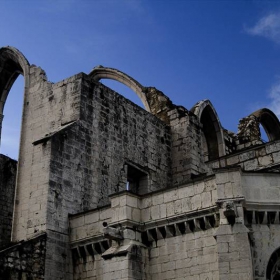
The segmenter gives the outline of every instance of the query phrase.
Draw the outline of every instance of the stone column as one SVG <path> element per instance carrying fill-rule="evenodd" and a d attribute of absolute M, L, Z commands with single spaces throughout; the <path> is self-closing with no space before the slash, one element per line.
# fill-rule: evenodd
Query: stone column
<path fill-rule="evenodd" d="M 140 211 L 139 207 L 140 199 L 135 195 L 126 191 L 119 194 L 116 194 L 111 197 L 111 203 L 113 210 L 112 224 L 104 226 L 104 236 L 107 238 L 112 240 L 112 246 L 102 254 L 104 261 L 104 279 L 140 280 L 146 279 L 145 274 L 146 246 L 141 241 L 141 232 L 139 231 L 140 221 Z"/>
<path fill-rule="evenodd" d="M 218 261 L 220 280 L 238 279 L 253 280 L 252 259 L 250 248 L 249 235 L 248 237 L 249 229 L 244 225 L 243 218 L 243 211 L 241 201 L 230 201 L 228 200 L 221 203 L 220 216 L 220 225 L 216 232 L 217 247 L 218 257 Z"/>
<path fill-rule="evenodd" d="M 216 176 L 218 195 L 218 199 L 217 203 L 220 208 L 220 224 L 215 234 L 217 242 L 218 262 L 220 280 L 242 279 L 247 280 L 253 280 L 252 258 L 250 249 L 249 234 L 248 236 L 249 230 L 244 224 L 244 218 L 243 203 L 245 199 L 242 195 L 241 177 L 241 170 L 238 168 L 235 169 L 219 170 Z"/>

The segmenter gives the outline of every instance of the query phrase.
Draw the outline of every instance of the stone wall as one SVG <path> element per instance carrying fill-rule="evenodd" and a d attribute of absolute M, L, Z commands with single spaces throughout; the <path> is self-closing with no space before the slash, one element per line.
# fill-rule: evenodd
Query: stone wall
<path fill-rule="evenodd" d="M 279 248 L 280 240 L 280 228 L 279 224 L 263 224 L 259 223 L 257 224 L 253 224 L 249 226 L 251 231 L 250 235 L 252 244 L 251 247 L 253 259 L 253 264 L 254 280 L 260 280 L 266 279 L 266 273 L 267 268 L 271 255 Z"/>
<path fill-rule="evenodd" d="M 198 102 L 190 111 L 183 107 L 174 105 L 163 93 L 151 87 L 144 87 L 126 74 L 114 69 L 98 67 L 88 75 L 81 73 L 54 84 L 48 81 L 45 73 L 41 68 L 29 64 L 22 54 L 12 47 L 0 48 L 0 93 L 2 110 L 10 87 L 19 73 L 24 75 L 25 86 L 21 138 L 16 184 L 15 179 L 16 163 L 5 157 L 0 157 L 0 246 L 7 246 L 11 239 L 13 246 L 7 247 L 0 252 L 0 271 L 5 279 L 78 279 L 191 279 L 195 280 L 210 279 L 265 279 L 265 265 L 271 266 L 272 255 L 278 263 L 279 208 L 280 124 L 276 116 L 266 108 L 241 121 L 238 134 L 223 130 L 217 114 L 209 99 Z M 102 77 L 116 79 L 135 90 L 149 112 L 142 109 L 117 93 L 98 82 Z M 264 145 L 260 138 L 259 124 L 263 125 L 271 142 Z"/>
<path fill-rule="evenodd" d="M 93 255 L 100 264 L 108 262 L 100 257 L 111 245 L 102 240 L 102 220 L 112 225 L 126 224 L 133 225 L 142 232 L 141 241 L 147 246 L 148 256 L 144 261 L 146 269 L 146 279 L 178 279 L 188 277 L 187 279 L 251 279 L 264 280 L 268 262 L 273 252 L 278 248 L 279 198 L 279 177 L 277 173 L 264 173 L 242 172 L 241 167 L 218 169 L 216 175 L 178 188 L 164 190 L 149 194 L 139 198 L 123 194 L 117 194 L 111 197 L 111 206 L 83 214 L 72 216 L 70 222 L 72 248 L 83 245 L 85 254 L 89 255 L 88 245 L 92 249 Z M 217 203 L 220 208 L 220 220 L 218 228 L 210 227 L 217 223 L 205 213 L 206 209 L 210 209 Z M 80 256 L 79 267 L 80 275 L 96 275 L 97 269 L 94 263 L 90 266 L 84 261 L 84 274 L 81 274 L 82 261 L 80 249 L 76 249 Z M 246 210 L 244 217 L 243 206 Z M 92 244 L 91 238 L 96 241 Z M 116 271 L 111 272 L 119 273 L 115 266 Z M 234 216 L 234 221 L 230 218 Z M 116 257 L 116 261 L 121 259 Z"/>
<path fill-rule="evenodd" d="M 24 280 L 29 279 L 34 280 L 45 279 L 45 264 L 46 242 L 46 235 L 42 234 L 30 240 L 20 242 L 9 248 L 4 250 L 0 251 L 0 280 Z"/>
<path fill-rule="evenodd" d="M 163 220 L 184 214 L 213 207 L 216 207 L 217 194 L 216 183 L 214 179 L 210 177 L 204 181 L 200 182 L 195 182 L 184 185 L 178 188 L 167 190 L 162 191 L 149 195 L 143 196 L 141 204 L 141 221 L 146 224 L 159 222 L 159 220 Z"/>
<path fill-rule="evenodd" d="M 74 280 L 84 279 L 87 280 L 97 279 L 108 280 L 130 280 L 134 279 L 137 280 L 148 279 L 146 270 L 147 270 L 146 264 L 148 257 L 148 252 L 143 248 L 139 250 L 136 246 L 133 251 L 124 256 L 113 257 L 112 259 L 104 261 L 101 255 L 97 254 L 93 256 L 88 255 L 88 256 L 75 259 L 74 264 Z"/>
<path fill-rule="evenodd" d="M 243 174 L 242 178 L 243 194 L 246 198 L 246 205 L 254 204 L 253 205 L 259 204 L 267 207 L 267 209 L 274 209 L 279 202 L 280 196 L 280 179 L 278 174 L 273 172 L 269 173 L 257 173 L 249 172 Z"/>
<path fill-rule="evenodd" d="M 242 224 L 237 222 L 236 224 L 232 225 L 221 223 L 218 229 L 215 234 L 216 236 L 217 244 L 218 260 L 219 278 L 220 280 L 235 279 L 240 279 L 253 280 L 252 257 L 249 237 L 248 235 L 249 231 L 247 227 Z"/>
<path fill-rule="evenodd" d="M 274 265 L 277 265 L 277 261 L 279 262 L 280 227 L 279 215 L 280 183 L 279 175 L 276 173 L 259 173 L 257 174 L 250 172 L 243 174 L 242 179 L 243 191 L 246 198 L 245 209 L 246 207 L 246 225 L 250 231 L 249 233 L 250 239 L 250 245 L 252 253 L 252 258 L 254 278 L 257 280 L 270 279 L 270 275 L 267 275 Z M 276 251 L 276 254 L 273 258 L 272 256 Z"/>
<path fill-rule="evenodd" d="M 167 113 L 168 114 L 170 121 L 172 141 L 172 170 L 173 186 L 179 186 L 184 184 L 188 182 L 192 178 L 202 173 L 206 173 L 207 167 L 204 162 L 203 148 L 202 139 L 203 134 L 201 125 L 198 120 L 196 116 L 187 111 L 184 107 L 178 107 Z"/>
<path fill-rule="evenodd" d="M 94 184 L 99 185 L 96 191 L 100 192 L 98 206 L 108 202 L 108 195 L 126 189 L 127 176 L 127 172 L 126 168 L 133 167 L 147 174 L 148 177 L 147 186 L 136 193 L 145 193 L 171 186 L 171 142 L 170 127 L 157 118 L 110 89 L 100 84 L 95 83 L 85 79 L 83 84 L 81 102 L 81 118 L 84 122 L 85 129 L 91 138 L 90 142 L 91 146 L 91 150 L 89 155 L 94 163 L 91 168 L 100 171 L 100 175 L 95 175 L 98 181 Z"/>
<path fill-rule="evenodd" d="M 52 133 L 34 142 L 36 148 L 50 147 L 49 184 L 46 217 L 46 227 L 49 235 L 63 243 L 66 249 L 68 242 L 68 215 L 77 213 L 108 204 L 109 200 L 109 195 L 127 189 L 127 183 L 131 178 L 140 181 L 139 177 L 145 177 L 133 191 L 137 193 L 148 192 L 171 185 L 170 156 L 170 134 L 169 127 L 158 119 L 132 103 L 128 100 L 104 86 L 91 81 L 84 75 L 76 76 L 77 81 L 70 79 L 64 84 L 67 84 L 66 95 L 76 94 L 70 90 L 76 89 L 80 91 L 79 102 L 75 103 L 73 112 L 67 106 L 71 100 L 67 100 L 64 109 L 70 119 Z M 46 255 L 47 259 L 51 263 L 52 270 L 47 270 L 59 275 L 72 272 L 68 269 L 71 264 L 70 251 L 62 250 L 63 245 L 60 252 L 54 256 L 51 249 Z M 51 102 L 55 104 L 57 98 L 61 98 L 63 82 L 60 87 L 54 86 L 55 90 Z M 80 118 L 72 122 L 71 117 L 78 107 Z M 56 247 L 52 244 L 48 243 L 52 247 Z"/>
<path fill-rule="evenodd" d="M 212 176 L 202 181 L 195 182 L 174 189 L 155 192 L 142 197 L 125 191 L 110 196 L 111 205 L 84 213 L 74 215 L 70 217 L 70 244 L 74 261 L 74 279 L 89 279 L 96 276 L 102 279 L 114 279 L 111 277 L 120 277 L 120 279 L 127 279 L 122 273 L 130 273 L 129 270 L 134 266 L 133 262 L 135 253 L 132 248 L 139 248 L 135 251 L 142 253 L 137 255 L 138 261 L 143 266 L 141 270 L 143 274 L 137 275 L 135 266 L 131 271 L 135 271 L 128 279 L 174 279 L 174 277 L 183 278 L 184 273 L 193 279 L 208 279 L 217 279 L 218 271 L 216 243 L 214 236 L 215 228 L 218 224 L 217 209 L 215 202 L 217 197 L 215 180 Z M 104 238 L 103 230 L 108 225 L 121 230 L 124 239 L 117 244 Z"/>
<path fill-rule="evenodd" d="M 128 192 L 121 192 L 110 196 L 111 204 L 106 207 L 89 211 L 87 212 L 70 216 L 70 229 L 71 227 L 70 242 L 75 242 L 102 235 L 103 226 L 103 222 L 110 224 L 117 225 L 125 221 L 129 221 L 139 226 L 143 224 L 147 230 L 161 226 L 165 226 L 166 222 L 175 220 L 180 221 L 180 218 L 184 220 L 188 214 L 193 220 L 196 216 L 199 218 L 204 215 L 210 215 L 217 211 L 216 200 L 217 202 L 217 192 L 215 178 L 210 177 L 205 180 L 191 183 L 180 187 L 169 190 L 155 192 L 141 197 Z"/>
<path fill-rule="evenodd" d="M 195 280 L 199 279 L 203 280 L 210 279 L 219 279 L 218 264 L 218 259 L 216 241 L 214 237 L 215 229 L 210 229 L 205 231 L 200 231 L 170 238 L 158 240 L 157 242 L 153 242 L 151 249 L 149 249 L 149 277 L 146 278 L 152 280 L 156 279 L 160 280 L 169 279 L 184 279 Z"/>
<path fill-rule="evenodd" d="M 266 169 L 273 169 L 273 166 L 279 165 L 280 161 L 280 141 L 279 140 L 271 142 L 265 144 L 259 145 L 246 150 L 236 152 L 230 155 L 225 156 L 220 158 L 220 159 L 209 162 L 208 165 L 210 168 L 220 168 L 238 165 L 244 170 L 248 171 Z"/>
<path fill-rule="evenodd" d="M 12 222 L 13 214 L 14 202 L 15 186 L 16 176 L 17 162 L 3 155 L 0 155 L 0 214 L 0 249 L 8 245 L 11 241 Z"/>

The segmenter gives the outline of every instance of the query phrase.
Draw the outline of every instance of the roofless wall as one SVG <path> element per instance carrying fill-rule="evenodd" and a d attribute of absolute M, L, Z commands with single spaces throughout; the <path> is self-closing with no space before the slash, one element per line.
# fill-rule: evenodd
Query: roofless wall
<path fill-rule="evenodd" d="M 227 279 L 228 273 L 239 273 L 234 277 L 252 276 L 252 254 L 245 220 L 248 209 L 249 224 L 262 223 L 268 231 L 267 221 L 279 224 L 279 175 L 280 158 L 279 123 L 275 115 L 266 108 L 254 113 L 244 120 L 241 133 L 235 134 L 222 128 L 217 113 L 210 101 L 204 100 L 196 104 L 191 110 L 173 104 L 169 98 L 154 87 L 145 87 L 124 73 L 112 68 L 97 67 L 89 75 L 80 73 L 57 83 L 50 83 L 42 69 L 28 63 L 21 53 L 13 47 L 0 48 L 0 107 L 2 111 L 11 86 L 19 74 L 24 75 L 25 83 L 21 139 L 14 204 L 12 233 L 7 237 L 17 245 L 0 252 L 0 272 L 5 271 L 5 278 L 34 279 L 36 267 L 40 269 L 40 277 L 46 280 L 72 280 L 74 276 L 73 260 L 82 271 L 76 273 L 77 279 L 88 279 L 96 272 L 101 280 L 108 271 L 109 278 L 114 280 L 117 270 L 119 279 L 124 279 L 122 273 L 131 273 L 133 279 L 141 280 L 143 271 L 151 276 L 169 279 L 188 276 L 216 279 Z M 141 108 L 99 82 L 103 78 L 114 79 L 132 88 L 141 99 L 147 110 Z M 258 140 L 258 129 L 251 133 L 251 125 L 257 129 L 260 122 L 272 140 L 267 145 Z M 24 269 L 25 258 L 21 252 L 37 252 L 39 267 L 33 258 Z M 147 264 L 145 272 L 139 264 L 143 255 Z M 2 176 L 3 189 L 8 188 L 9 182 Z M 241 170 L 240 166 L 247 171 L 251 171 L 250 178 Z M 0 200 L 5 202 L 14 200 L 11 196 Z M 273 263 L 271 275 L 278 266 Z M 105 272 L 95 268 L 98 263 Z M 177 263 L 169 258 L 178 257 Z M 264 172 L 274 172 L 267 177 Z M 69 226 L 69 216 L 74 217 Z M 235 255 L 236 247 L 240 252 Z M 229 270 L 222 269 L 227 266 Z"/>

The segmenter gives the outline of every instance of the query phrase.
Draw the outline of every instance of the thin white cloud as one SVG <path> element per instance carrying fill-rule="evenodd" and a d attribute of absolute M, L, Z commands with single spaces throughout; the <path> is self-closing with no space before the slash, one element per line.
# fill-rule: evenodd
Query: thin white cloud
<path fill-rule="evenodd" d="M 280 78 L 271 88 L 269 93 L 269 97 L 271 100 L 267 107 L 273 111 L 277 116 L 279 119 L 280 117 Z"/>
<path fill-rule="evenodd" d="M 262 108 L 266 108 L 270 109 L 280 120 L 280 76 L 277 80 L 271 87 L 267 92 L 267 99 L 270 101 L 260 101 L 252 103 L 248 106 L 248 114 L 253 112 Z"/>
<path fill-rule="evenodd" d="M 261 36 L 271 40 L 278 44 L 280 44 L 280 12 L 276 12 L 278 13 L 271 13 L 263 17 L 252 27 L 251 28 L 245 27 L 245 31 L 249 34 L 255 36 Z"/>

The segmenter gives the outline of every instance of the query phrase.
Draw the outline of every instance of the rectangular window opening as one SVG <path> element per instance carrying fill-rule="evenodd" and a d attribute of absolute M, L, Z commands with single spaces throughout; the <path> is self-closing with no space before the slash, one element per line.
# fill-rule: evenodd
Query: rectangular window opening
<path fill-rule="evenodd" d="M 144 194 L 148 192 L 148 174 L 141 170 L 131 165 L 127 164 L 127 177 L 126 190 L 130 191 L 137 194 Z"/>

